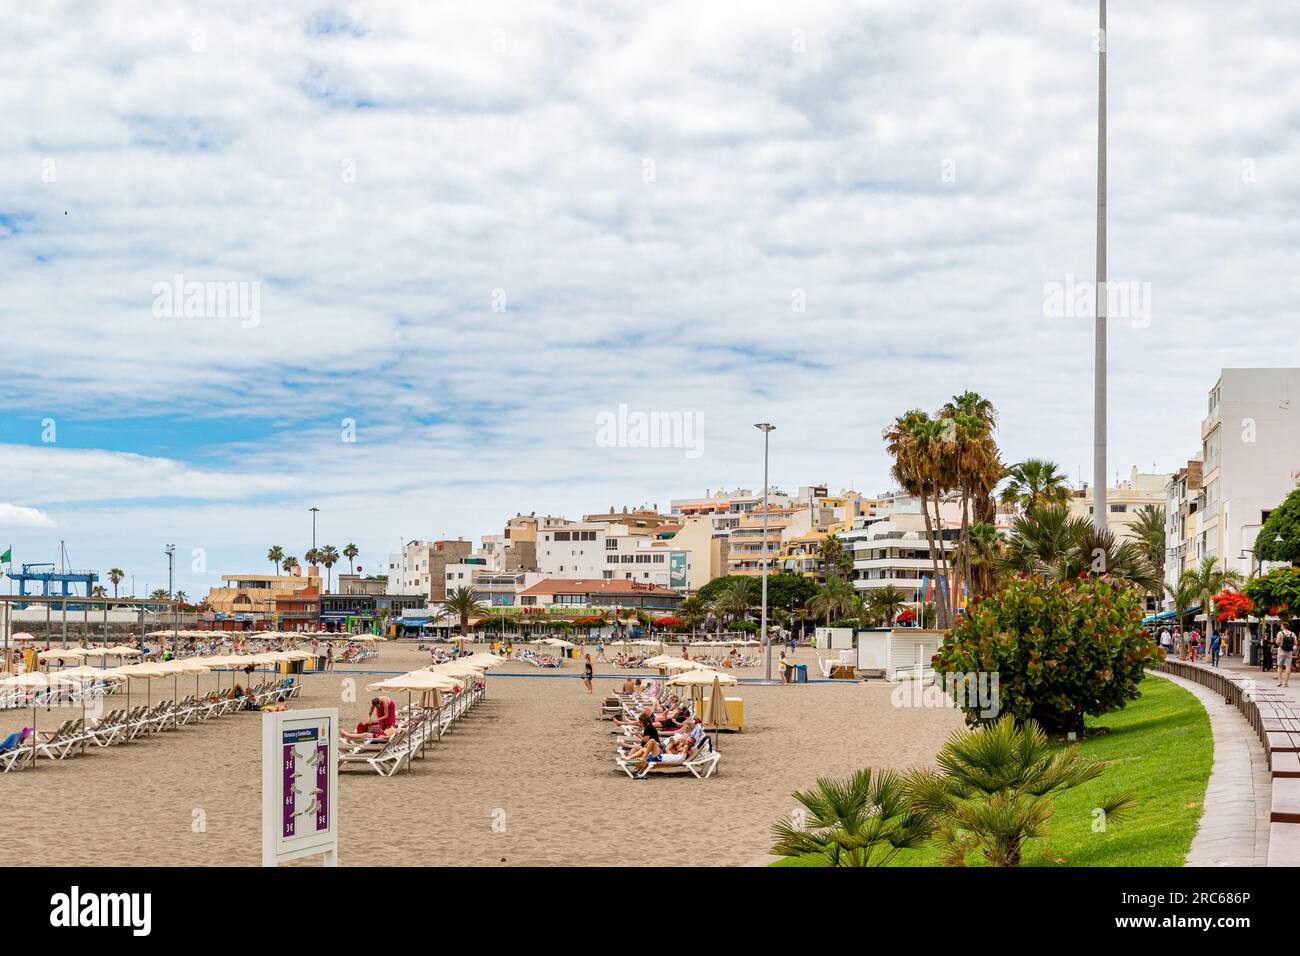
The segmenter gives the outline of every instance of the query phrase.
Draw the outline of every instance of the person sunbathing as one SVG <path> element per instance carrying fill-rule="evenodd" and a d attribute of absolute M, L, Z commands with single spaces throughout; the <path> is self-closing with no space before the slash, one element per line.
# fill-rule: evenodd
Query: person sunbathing
<path fill-rule="evenodd" d="M 674 735 L 666 744 L 659 762 L 670 765 L 685 763 L 694 745 L 689 736 Z"/>
<path fill-rule="evenodd" d="M 25 727 L 20 731 L 12 733 L 5 738 L 0 743 L 0 752 L 5 752 L 18 749 L 25 740 L 33 733 L 33 727 Z"/>
<path fill-rule="evenodd" d="M 649 763 L 658 761 L 661 757 L 662 751 L 658 731 L 655 727 L 652 720 L 643 715 L 641 722 L 641 744 L 630 751 L 625 759 L 634 763 L 633 773 L 643 772 L 648 769 Z"/>
<path fill-rule="evenodd" d="M 352 741 L 367 741 L 377 739 L 385 739 L 388 735 L 388 730 L 373 722 L 368 724 L 364 722 L 358 724 L 356 732 L 349 732 L 340 728 L 340 737 L 345 740 Z"/>

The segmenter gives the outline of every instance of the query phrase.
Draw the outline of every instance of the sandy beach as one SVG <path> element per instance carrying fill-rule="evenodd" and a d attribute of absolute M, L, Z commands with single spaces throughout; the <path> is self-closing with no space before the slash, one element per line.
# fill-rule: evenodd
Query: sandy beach
<path fill-rule="evenodd" d="M 558 674 L 515 662 L 489 674 L 487 698 L 421 759 L 391 779 L 357 771 L 340 775 L 340 861 L 342 865 L 745 865 L 762 857 L 770 846 L 770 824 L 795 807 L 790 792 L 810 786 L 818 776 L 845 774 L 864 766 L 899 768 L 929 763 L 948 732 L 962 725 L 957 711 L 893 706 L 886 684 L 817 683 L 784 687 L 744 684 L 727 692 L 745 699 L 746 732 L 721 735 L 719 772 L 707 781 L 676 774 L 631 781 L 613 765 L 612 723 L 597 719 L 601 692 L 614 688 L 614 666 L 597 665 L 596 694 L 588 697 L 573 660 Z M 260 717 L 245 712 L 58 761 L 40 757 L 39 767 L 0 776 L 0 814 L 7 824 L 0 859 L 5 864 L 100 866 L 258 865 L 260 861 Z M 365 683 L 429 663 L 412 645 L 382 644 L 377 658 L 328 674 L 306 674 L 297 707 L 338 706 L 345 726 L 363 717 L 370 696 Z M 29 710 L 0 712 L 4 734 L 30 723 Z M 40 729 L 52 729 L 81 710 L 40 712 Z M 154 682 L 153 697 L 172 696 L 172 680 Z M 231 679 L 226 673 L 199 678 L 204 690 Z M 181 677 L 180 694 L 194 692 L 194 677 Z M 762 667 L 738 671 L 741 678 L 762 676 Z M 812 664 L 814 652 L 801 648 L 796 659 Z M 350 681 L 355 702 L 343 702 Z"/>

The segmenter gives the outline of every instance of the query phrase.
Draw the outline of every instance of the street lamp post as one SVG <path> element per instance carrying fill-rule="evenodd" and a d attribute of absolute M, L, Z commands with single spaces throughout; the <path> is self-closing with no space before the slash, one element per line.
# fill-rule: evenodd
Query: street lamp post
<path fill-rule="evenodd" d="M 312 514 L 312 550 L 316 551 L 316 514 L 321 510 L 317 507 L 313 506 L 309 510 Z"/>
<path fill-rule="evenodd" d="M 1107 218 L 1107 175 L 1106 54 L 1107 42 L 1106 1 L 1099 0 L 1099 32 L 1098 36 L 1099 74 L 1096 234 L 1095 343 L 1094 372 L 1094 464 L 1093 472 L 1094 526 L 1100 533 L 1108 529 L 1107 480 L 1107 294 L 1106 286 L 1107 266 L 1106 244 Z"/>
<path fill-rule="evenodd" d="M 768 631 L 768 493 L 769 434 L 775 429 L 774 425 L 765 422 L 754 425 L 764 433 L 763 509 L 762 530 L 763 534 L 761 578 L 761 639 L 765 649 L 765 680 L 772 680 L 772 654 Z"/>
<path fill-rule="evenodd" d="M 173 603 L 173 622 L 174 626 L 173 649 L 178 645 L 179 603 L 174 600 L 174 566 L 175 544 L 168 544 L 165 549 L 169 564 L 169 576 L 168 597 Z"/>

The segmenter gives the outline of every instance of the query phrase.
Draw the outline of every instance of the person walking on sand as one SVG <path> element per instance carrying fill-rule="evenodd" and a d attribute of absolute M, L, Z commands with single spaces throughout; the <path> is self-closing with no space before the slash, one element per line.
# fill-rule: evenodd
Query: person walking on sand
<path fill-rule="evenodd" d="M 585 656 L 584 665 L 583 681 L 590 696 L 593 692 L 593 664 L 591 655 L 588 652 Z"/>

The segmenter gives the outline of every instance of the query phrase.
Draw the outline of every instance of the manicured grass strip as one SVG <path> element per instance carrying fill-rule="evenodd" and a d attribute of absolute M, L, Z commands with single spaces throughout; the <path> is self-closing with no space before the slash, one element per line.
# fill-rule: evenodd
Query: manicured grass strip
<path fill-rule="evenodd" d="M 1124 709 L 1088 721 L 1088 727 L 1107 727 L 1110 733 L 1085 739 L 1080 746 L 1084 757 L 1108 763 L 1107 771 L 1094 781 L 1056 797 L 1048 838 L 1027 842 L 1023 856 L 1025 866 L 1181 866 L 1198 827 L 1213 756 L 1213 742 L 1207 713 L 1193 694 L 1163 678 L 1148 676 L 1141 685 L 1142 696 Z M 1138 795 L 1138 805 L 1126 821 L 1106 828 L 1094 812 L 1107 795 L 1129 792 Z M 934 849 L 901 852 L 892 865 L 938 866 Z M 802 858 L 776 861 L 773 866 L 816 866 L 818 860 Z M 978 850 L 968 857 L 970 866 L 984 863 Z"/>

